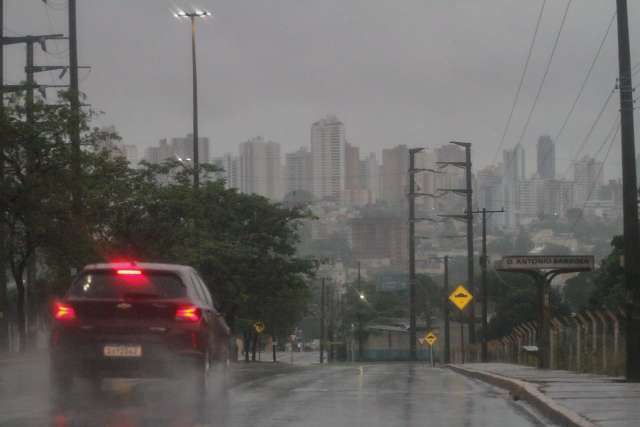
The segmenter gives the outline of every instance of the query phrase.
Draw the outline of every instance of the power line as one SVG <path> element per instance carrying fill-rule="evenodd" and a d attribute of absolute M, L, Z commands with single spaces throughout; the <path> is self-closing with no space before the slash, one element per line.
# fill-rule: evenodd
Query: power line
<path fill-rule="evenodd" d="M 565 24 L 569 9 L 573 0 L 569 0 L 564 11 L 559 29 L 556 36 L 546 67 L 545 71 L 532 105 L 518 142 L 519 145 L 523 140 L 533 115 L 540 96 L 543 89 L 556 51 L 559 44 L 560 37 Z"/>
<path fill-rule="evenodd" d="M 608 36 L 609 33 L 616 16 L 615 11 L 612 16 L 598 48 L 596 52 L 589 68 L 582 83 L 578 93 L 569 111 L 564 120 L 562 125 L 555 137 L 556 143 L 560 137 L 565 129 L 567 124 L 573 113 L 578 102 L 582 95 L 593 70 Z"/>
<path fill-rule="evenodd" d="M 595 119 L 589 129 L 586 135 L 578 149 L 575 155 L 572 163 L 575 163 L 586 144 L 590 138 L 594 130 L 601 118 L 612 97 L 615 92 L 615 88 L 611 90 L 611 91 L 605 100 Z M 567 176 L 566 175 L 571 166 L 571 163 L 564 172 L 563 176 Z"/>
<path fill-rule="evenodd" d="M 511 123 L 512 119 L 520 94 L 528 68 L 539 29 L 546 3 L 546 0 L 543 0 L 538 16 L 536 24 L 527 55 L 518 86 L 514 98 L 510 112 L 499 144 L 494 155 L 493 162 L 491 163 L 495 164 L 498 154 L 504 143 L 505 138 Z"/>

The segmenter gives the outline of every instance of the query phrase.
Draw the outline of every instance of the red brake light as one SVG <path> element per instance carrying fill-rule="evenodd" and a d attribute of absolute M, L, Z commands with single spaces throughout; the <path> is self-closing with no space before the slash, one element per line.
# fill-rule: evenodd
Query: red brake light
<path fill-rule="evenodd" d="M 178 308 L 175 316 L 176 320 L 195 322 L 199 321 L 201 318 L 201 312 L 199 308 L 195 306 L 184 306 Z"/>
<path fill-rule="evenodd" d="M 141 274 L 142 276 L 142 272 L 141 270 L 133 269 L 118 269 L 120 270 L 116 270 L 117 275 L 140 276 Z"/>
<path fill-rule="evenodd" d="M 70 305 L 59 301 L 54 302 L 53 314 L 55 319 L 60 320 L 72 320 L 76 318 L 75 312 L 74 308 Z"/>

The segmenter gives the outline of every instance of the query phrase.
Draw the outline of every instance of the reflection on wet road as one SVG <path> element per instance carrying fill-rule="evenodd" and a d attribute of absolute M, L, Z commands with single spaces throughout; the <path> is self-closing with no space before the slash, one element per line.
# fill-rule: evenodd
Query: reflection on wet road
<path fill-rule="evenodd" d="M 226 375 L 227 385 L 220 381 L 213 381 L 211 393 L 201 405 L 187 387 L 172 381 L 104 381 L 99 391 L 78 380 L 72 393 L 59 405 L 48 394 L 46 365 L 40 358 L 16 363 L 0 362 L 0 426 L 95 426 L 128 427 L 151 426 L 183 427 L 200 426 L 323 426 L 472 426 L 511 427 L 540 425 L 523 407 L 510 401 L 504 392 L 446 370 L 430 368 L 420 364 L 400 363 L 291 367 L 263 363 L 233 367 Z"/>

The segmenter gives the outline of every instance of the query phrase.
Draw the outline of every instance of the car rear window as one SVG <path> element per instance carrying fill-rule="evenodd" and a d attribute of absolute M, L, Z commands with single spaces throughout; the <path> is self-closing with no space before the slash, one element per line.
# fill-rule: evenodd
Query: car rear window
<path fill-rule="evenodd" d="M 83 273 L 73 284 L 69 290 L 68 295 L 77 298 L 153 298 L 165 299 L 186 297 L 186 289 L 180 278 L 176 274 L 161 272 L 144 271 L 139 274 L 119 274 L 115 271 L 92 271 Z"/>

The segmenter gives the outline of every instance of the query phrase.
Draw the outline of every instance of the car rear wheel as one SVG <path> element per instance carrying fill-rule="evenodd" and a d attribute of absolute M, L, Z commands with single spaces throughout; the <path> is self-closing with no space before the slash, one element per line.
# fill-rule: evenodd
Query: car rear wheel
<path fill-rule="evenodd" d="M 64 401 L 71 391 L 73 384 L 73 376 L 69 373 L 61 369 L 57 369 L 53 366 L 50 373 L 50 387 L 51 395 L 54 400 L 60 401 Z"/>
<path fill-rule="evenodd" d="M 207 393 L 209 385 L 209 376 L 211 368 L 211 362 L 209 353 L 206 353 L 202 359 L 196 362 L 196 365 L 193 374 L 193 378 L 192 380 L 195 392 L 197 397 L 205 397 Z"/>

